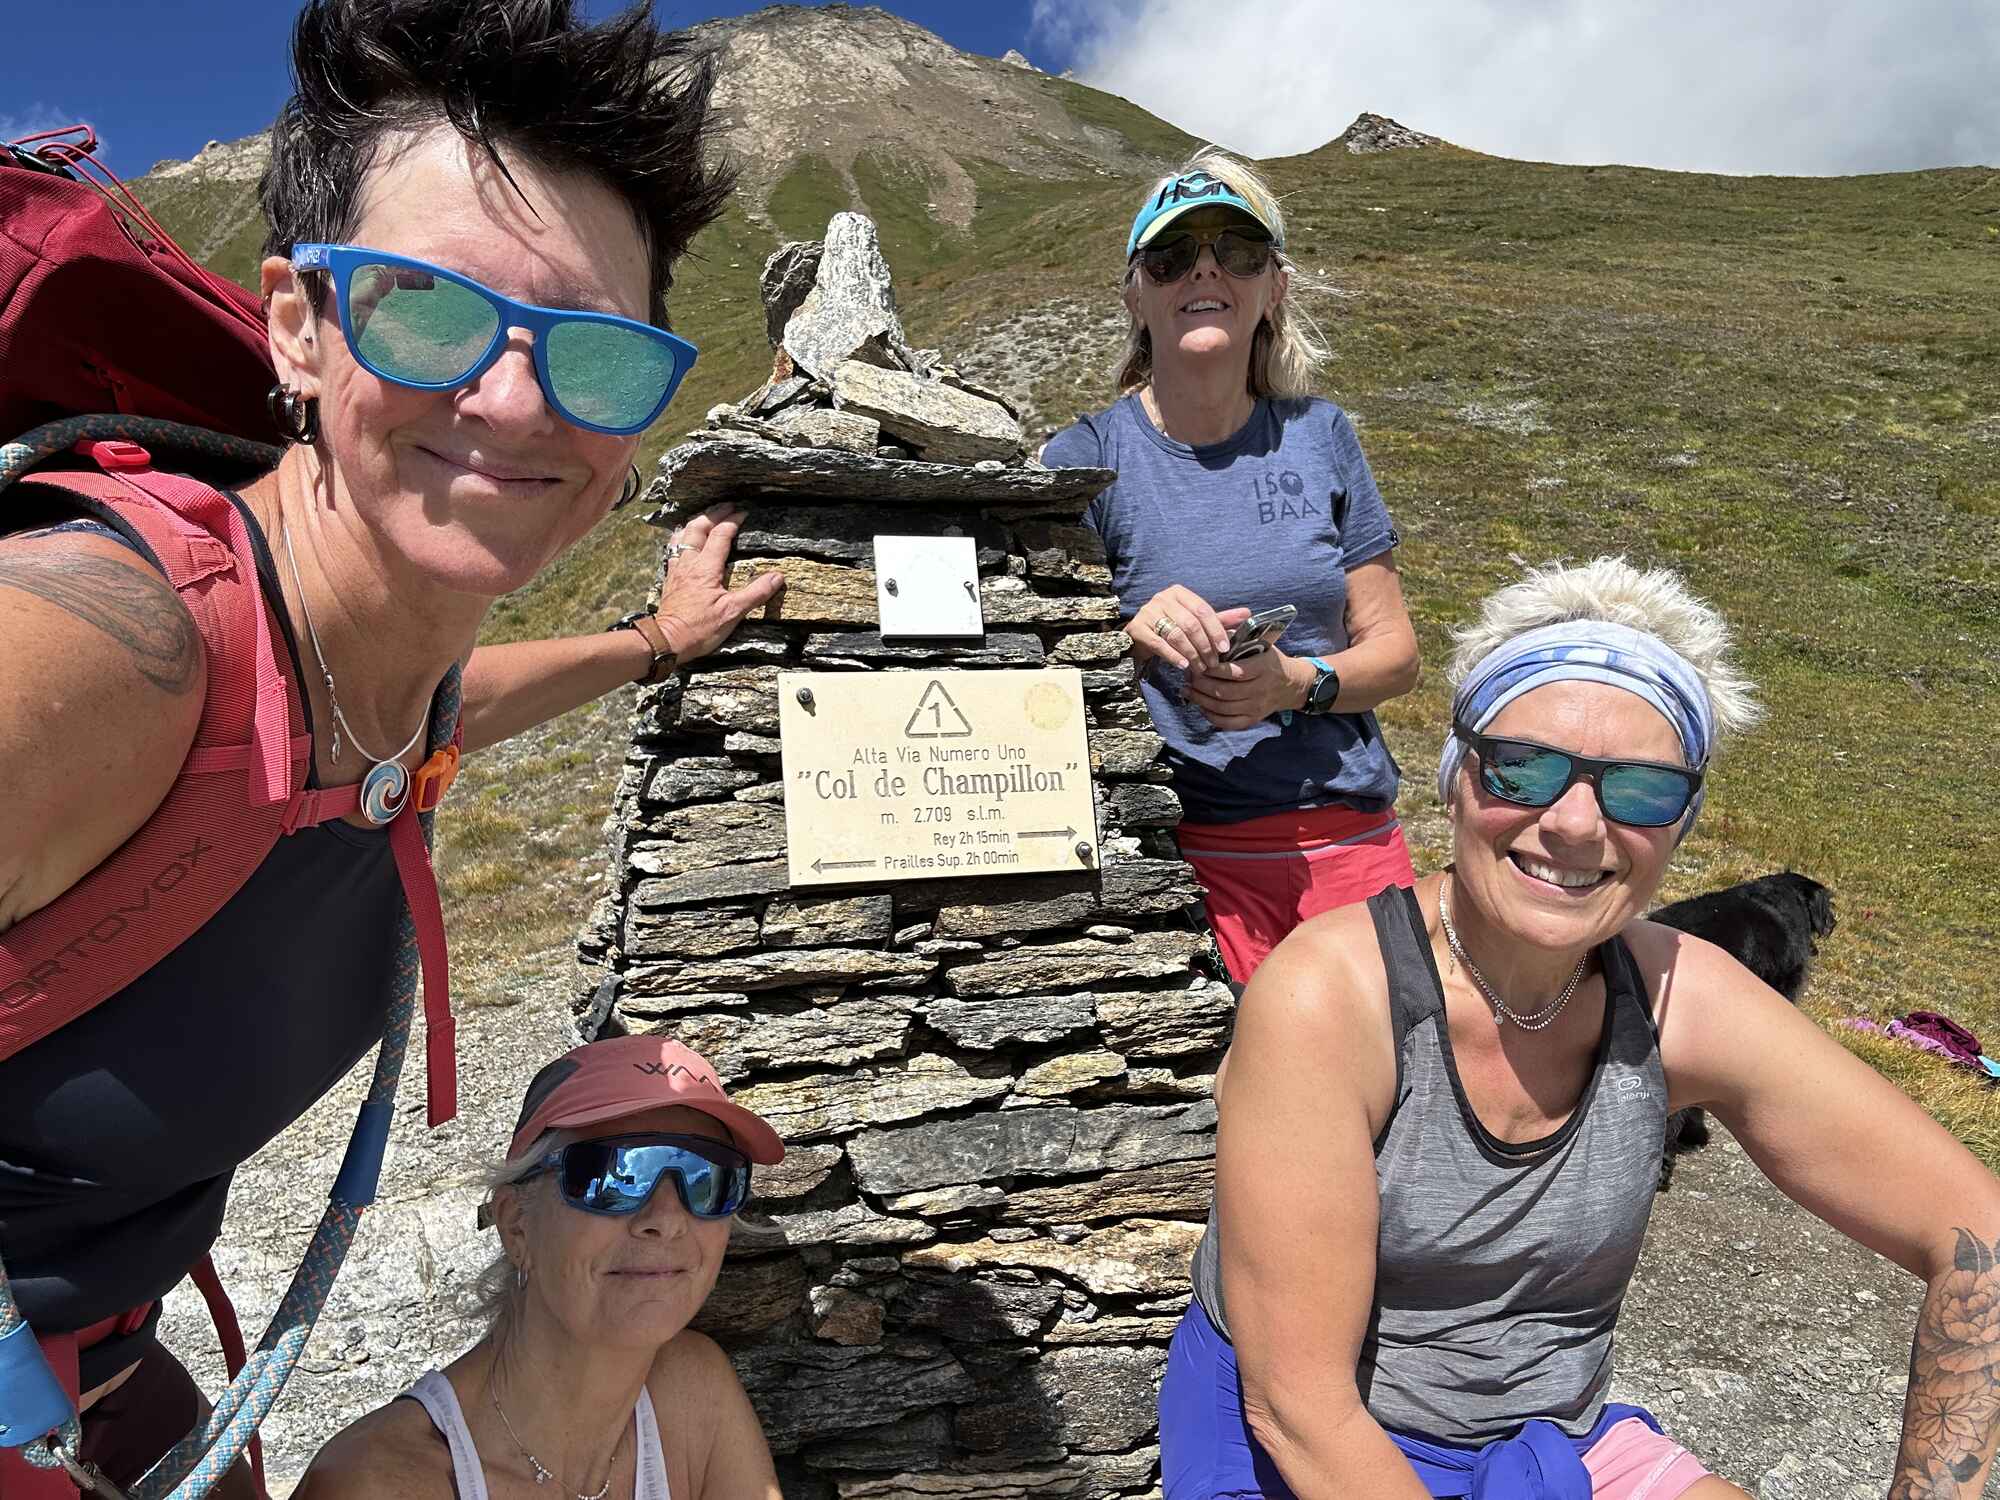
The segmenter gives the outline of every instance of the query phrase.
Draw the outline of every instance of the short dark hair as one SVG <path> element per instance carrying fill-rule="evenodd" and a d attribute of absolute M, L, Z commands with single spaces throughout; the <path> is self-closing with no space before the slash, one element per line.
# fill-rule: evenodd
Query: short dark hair
<path fill-rule="evenodd" d="M 259 190 L 269 229 L 264 254 L 289 257 L 296 242 L 344 242 L 354 231 L 361 182 L 384 132 L 444 122 L 489 152 L 511 184 L 502 146 L 552 169 L 579 169 L 593 173 L 628 202 L 647 242 L 650 261 L 649 318 L 664 328 L 672 266 L 701 228 L 717 217 L 734 183 L 734 168 L 708 160 L 709 102 L 716 74 L 713 55 L 657 28 L 646 0 L 596 25 L 577 23 L 574 0 L 307 0 L 293 27 L 294 92 L 274 124 L 270 159 Z"/>

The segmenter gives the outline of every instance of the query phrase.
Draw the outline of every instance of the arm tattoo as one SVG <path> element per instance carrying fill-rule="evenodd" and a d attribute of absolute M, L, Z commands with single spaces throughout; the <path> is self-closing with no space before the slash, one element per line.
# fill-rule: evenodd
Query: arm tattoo
<path fill-rule="evenodd" d="M 1983 1472 L 2000 1428 L 2000 1262 L 1995 1261 L 2000 1242 L 1989 1245 L 1961 1226 L 1952 1267 L 1933 1284 L 1920 1310 L 1913 1346 L 1902 1439 L 1889 1500 L 1975 1500 L 1983 1488 Z"/>
<path fill-rule="evenodd" d="M 137 568 L 95 555 L 39 550 L 0 553 L 0 589 L 12 588 L 48 602 L 101 631 L 124 647 L 137 671 L 161 691 L 183 697 L 195 687 L 202 658 L 196 626 L 175 592 L 151 568 Z"/>

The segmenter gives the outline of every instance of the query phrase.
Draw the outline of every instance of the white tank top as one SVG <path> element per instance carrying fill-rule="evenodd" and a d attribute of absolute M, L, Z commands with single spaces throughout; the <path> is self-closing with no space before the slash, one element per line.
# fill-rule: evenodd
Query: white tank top
<path fill-rule="evenodd" d="M 450 1451 L 459 1500 L 488 1500 L 483 1468 L 452 1386 L 440 1371 L 431 1371 L 419 1379 L 406 1394 L 421 1404 L 440 1433 L 445 1437 Z M 672 1500 L 654 1410 L 648 1391 L 642 1386 L 634 1411 L 637 1463 L 634 1500 Z"/>

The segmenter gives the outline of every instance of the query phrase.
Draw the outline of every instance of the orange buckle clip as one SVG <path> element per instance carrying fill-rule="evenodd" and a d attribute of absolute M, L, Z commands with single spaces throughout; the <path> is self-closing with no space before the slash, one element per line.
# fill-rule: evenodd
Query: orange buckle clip
<path fill-rule="evenodd" d="M 414 774 L 410 799 L 418 813 L 430 812 L 440 805 L 456 776 L 460 761 L 460 749 L 455 743 L 435 751 Z"/>
<path fill-rule="evenodd" d="M 73 446 L 75 451 L 89 458 L 105 471 L 133 470 L 150 466 L 152 459 L 150 452 L 138 443 L 122 439 L 97 440 L 83 439 Z"/>

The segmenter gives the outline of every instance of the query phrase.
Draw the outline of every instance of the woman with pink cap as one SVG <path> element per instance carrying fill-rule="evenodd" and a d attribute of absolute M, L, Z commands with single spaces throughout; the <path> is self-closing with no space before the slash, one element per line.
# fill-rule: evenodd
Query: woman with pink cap
<path fill-rule="evenodd" d="M 729 1361 L 712 1341 L 688 1327 L 716 1282 L 734 1216 L 748 1197 L 753 1165 L 780 1162 L 784 1146 L 768 1123 L 728 1099 L 710 1065 L 679 1043 L 637 1035 L 589 1043 L 547 1064 L 530 1083 L 506 1158 L 480 1218 L 499 1230 L 503 1251 L 481 1283 L 489 1331 L 458 1359 L 338 1434 L 317 1456 L 294 1500 L 382 1496 L 471 1500 L 515 1494 L 545 1500 L 705 1500 L 778 1500 L 779 1486 L 759 1423 Z"/>

